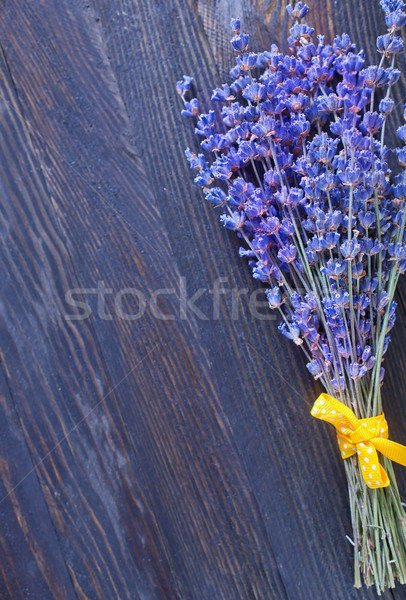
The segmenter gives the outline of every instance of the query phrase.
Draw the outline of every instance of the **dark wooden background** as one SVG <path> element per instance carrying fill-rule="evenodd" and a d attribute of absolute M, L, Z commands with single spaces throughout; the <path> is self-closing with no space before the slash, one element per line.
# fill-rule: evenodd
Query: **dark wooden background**
<path fill-rule="evenodd" d="M 0 595 L 2 599 L 273 600 L 372 599 L 376 592 L 352 589 L 352 548 L 344 535 L 351 534 L 344 470 L 332 429 L 311 418 L 309 410 L 320 389 L 308 374 L 301 352 L 277 333 L 277 322 L 253 316 L 247 298 L 260 287 L 237 254 L 238 242 L 218 224 L 217 216 L 194 186 L 182 152 L 187 145 L 197 149 L 192 123 L 181 118 L 175 83 L 183 73 L 195 75 L 197 92 L 204 103 L 209 90 L 225 78 L 234 58 L 229 46 L 229 18 L 239 15 L 256 51 L 287 35 L 286 0 L 1 0 L 0 199 L 0 442 Z M 385 29 L 377 0 L 310 0 L 314 25 L 329 36 L 346 30 L 374 59 L 374 38 Z M 403 350 L 406 337 L 405 285 L 402 281 L 397 324 L 388 356 L 384 400 L 392 439 L 406 443 L 404 397 L 406 366 Z M 114 309 L 113 297 L 125 288 L 134 288 L 147 299 L 144 315 L 136 320 L 121 320 Z M 93 313 L 85 320 L 70 320 L 66 294 L 71 289 L 91 289 L 107 287 L 105 309 L 92 293 L 84 296 Z M 222 295 L 217 316 L 210 292 L 221 277 L 228 293 Z M 174 319 L 157 319 L 151 296 L 164 289 L 157 305 Z M 199 315 L 185 309 L 184 299 L 198 292 Z M 232 312 L 232 290 L 248 290 L 237 306 L 239 315 Z M 406 470 L 398 467 L 399 485 L 406 498 Z M 406 85 L 404 76 L 394 99 L 403 104 Z M 127 297 L 124 310 L 137 313 L 138 302 Z M 398 588 L 383 598 L 406 598 L 406 589 Z"/>

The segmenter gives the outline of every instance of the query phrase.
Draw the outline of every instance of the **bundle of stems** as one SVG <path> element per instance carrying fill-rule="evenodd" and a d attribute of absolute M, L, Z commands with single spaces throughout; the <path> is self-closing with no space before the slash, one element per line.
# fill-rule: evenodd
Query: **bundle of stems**
<path fill-rule="evenodd" d="M 405 224 L 406 220 L 406 148 L 389 148 L 385 143 L 386 120 L 395 106 L 390 91 L 401 75 L 395 67 L 395 58 L 404 48 L 398 32 L 406 23 L 405 4 L 400 0 L 381 0 L 388 31 L 377 38 L 377 51 L 382 55 L 378 65 L 366 65 L 364 56 L 344 33 L 329 43 L 303 22 L 309 7 L 301 1 L 287 8 L 294 21 L 288 40 L 290 53 L 284 56 L 274 43 L 269 51 L 248 52 L 249 36 L 240 32 L 240 19 L 232 19 L 233 37 L 231 43 L 236 52 L 236 65 L 231 72 L 232 82 L 214 90 L 211 100 L 222 104 L 221 118 L 217 119 L 214 110 L 200 114 L 197 98 L 187 99 L 193 78 L 185 76 L 176 86 L 184 104 L 182 115 L 197 118 L 196 133 L 203 138 L 200 145 L 206 153 L 196 154 L 187 149 L 186 156 L 207 199 L 222 209 L 221 222 L 242 240 L 240 255 L 248 258 L 254 277 L 266 283 L 269 307 L 280 312 L 280 331 L 304 350 L 310 374 L 321 381 L 327 393 L 351 408 L 359 420 L 382 414 L 381 389 L 385 371 L 382 364 L 396 316 L 395 291 L 400 274 L 406 270 Z M 364 479 L 357 455 L 345 459 L 352 520 L 356 587 L 361 586 L 361 574 L 367 585 L 375 584 L 378 593 L 395 585 L 395 579 L 406 583 L 406 521 L 391 462 L 383 457 L 381 461 L 390 479 L 390 486 Z M 398 158 L 397 174 L 392 174 L 387 161 L 392 153 Z M 398 127 L 399 139 L 406 141 L 406 125 Z"/>

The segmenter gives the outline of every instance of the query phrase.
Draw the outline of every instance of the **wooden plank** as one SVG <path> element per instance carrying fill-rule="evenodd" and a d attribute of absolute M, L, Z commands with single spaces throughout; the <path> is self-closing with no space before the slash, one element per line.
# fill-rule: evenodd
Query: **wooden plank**
<path fill-rule="evenodd" d="M 17 600 L 30 597 L 70 599 L 76 598 L 66 565 L 59 547 L 58 539 L 49 514 L 26 442 L 24 433 L 7 386 L 5 375 L 2 368 L 0 379 L 0 435 L 1 443 L 0 466 L 1 477 L 0 490 L 0 518 L 2 524 L 0 534 L 0 598 Z"/>
<path fill-rule="evenodd" d="M 215 386 L 222 391 L 222 403 L 232 423 L 237 446 L 246 463 L 252 486 L 268 528 L 268 533 L 290 597 L 324 597 L 330 593 L 336 598 L 374 597 L 374 591 L 355 592 L 351 588 L 351 548 L 344 539 L 350 528 L 344 475 L 333 437 L 309 419 L 308 411 L 319 390 L 310 379 L 300 355 L 279 337 L 274 323 L 260 323 L 247 310 L 235 321 L 230 314 L 231 292 L 221 307 L 221 322 L 212 323 L 198 322 L 214 366 Z M 213 31 L 217 31 L 218 9 L 210 12 L 206 3 L 202 25 L 195 17 L 196 3 L 158 2 L 99 2 L 94 4 L 105 30 L 105 36 L 124 101 L 140 134 L 138 140 L 142 153 L 150 165 L 155 192 L 167 224 L 172 247 L 192 289 L 222 277 L 226 279 L 228 286 L 253 292 L 257 285 L 252 283 L 247 269 L 237 263 L 235 239 L 221 232 L 210 209 L 205 207 L 184 175 L 184 168 L 178 159 L 187 143 L 197 147 L 176 113 L 175 83 L 181 73 L 195 74 L 198 96 L 206 101 L 208 92 L 220 79 L 213 66 L 229 54 L 221 46 L 216 55 L 213 41 L 218 39 L 207 27 L 207 38 L 202 28 L 208 18 Z M 312 461 L 310 457 L 318 455 L 323 447 L 323 463 Z M 295 364 L 295 378 L 292 382 L 291 364 Z M 127 55 L 131 67 L 123 67 Z M 212 56 L 206 41 L 212 41 Z M 304 448 L 303 453 L 297 454 L 297 448 Z M 222 2 L 221 7 L 234 5 Z M 162 109 L 157 114 L 157 102 Z M 279 23 L 282 16 L 272 20 Z M 271 5 L 280 9 L 280 3 Z"/>
<path fill-rule="evenodd" d="M 4 445 L 5 459 L 4 476 L 9 489 L 7 469 L 16 471 L 11 480 L 16 487 L 10 499 L 18 498 L 20 504 L 12 508 L 22 516 L 13 535 L 32 549 L 38 565 L 49 580 L 49 570 L 55 566 L 54 582 L 50 581 L 48 594 L 35 579 L 35 566 L 24 563 L 24 545 L 9 545 L 7 559 L 14 564 L 15 588 L 12 578 L 5 572 L 2 586 L 10 591 L 9 598 L 17 598 L 22 587 L 21 597 L 61 598 L 76 597 L 139 598 L 148 593 L 148 598 L 176 598 L 177 594 L 155 519 L 148 506 L 139 482 L 133 445 L 122 423 L 121 413 L 90 322 L 67 321 L 63 318 L 67 308 L 64 296 L 66 290 L 79 287 L 72 264 L 63 242 L 64 238 L 10 79 L 3 60 L 1 64 L 1 95 L 0 180 L 2 184 L 2 232 L 0 244 L 0 271 L 3 284 L 0 327 L 2 344 L 2 360 L 29 451 L 54 528 L 54 542 L 50 545 L 46 519 L 42 521 L 32 464 L 17 463 L 21 439 L 10 440 L 10 446 Z M 76 593 L 55 589 L 61 568 L 56 561 L 62 555 Z M 147 358 L 149 349 L 146 344 L 134 367 Z M 2 509 L 10 511 L 9 503 L 2 502 Z M 32 503 L 35 499 L 38 505 L 38 513 Z M 13 525 L 11 512 L 8 526 Z"/>
<path fill-rule="evenodd" d="M 9 139 L 3 150 L 7 165 L 27 147 L 39 161 L 45 181 L 40 184 L 21 172 L 20 185 L 30 185 L 29 193 L 21 189 L 8 197 L 7 211 L 16 210 L 29 235 L 26 249 L 17 217 L 12 221 L 15 245 L 1 250 L 17 273 L 24 266 L 24 277 L 8 292 L 13 311 L 3 325 L 5 342 L 11 346 L 6 358 L 10 385 L 14 390 L 28 442 L 36 459 L 53 450 L 38 468 L 48 502 L 47 488 L 61 495 L 51 513 L 57 530 L 63 534 L 61 546 L 79 597 L 161 597 L 206 598 L 285 598 L 285 594 L 244 465 L 231 438 L 232 430 L 212 383 L 212 375 L 199 332 L 191 319 L 159 320 L 148 312 L 139 323 L 117 319 L 106 320 L 95 310 L 91 321 L 64 321 L 65 292 L 74 287 L 94 288 L 102 280 L 116 292 L 134 286 L 147 297 L 159 288 L 177 286 L 164 302 L 164 310 L 179 314 L 179 277 L 142 163 L 136 156 L 134 141 L 139 132 L 130 123 L 108 64 L 95 15 L 83 12 L 81 2 L 9 3 L 3 16 L 5 52 L 30 133 L 12 156 L 5 151 L 13 147 Z M 54 248 L 40 243 L 35 236 L 39 214 L 41 225 L 53 238 Z M 35 272 L 52 259 L 54 265 L 45 278 L 38 278 Z M 55 441 L 68 434 L 66 441 L 54 450 Z M 37 316 L 26 312 L 35 300 Z M 26 339 L 41 349 L 36 354 Z M 68 432 L 83 419 L 80 429 Z M 104 401 L 110 385 L 115 389 Z M 70 263 L 74 272 L 67 278 Z"/>

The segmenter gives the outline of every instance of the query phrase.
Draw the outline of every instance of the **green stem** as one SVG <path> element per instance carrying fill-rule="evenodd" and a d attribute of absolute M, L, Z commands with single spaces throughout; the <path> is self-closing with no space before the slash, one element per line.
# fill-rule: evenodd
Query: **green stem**
<path fill-rule="evenodd" d="M 366 487 L 358 462 L 356 455 L 344 461 L 348 484 L 354 547 L 354 586 L 360 588 L 363 580 L 367 586 L 375 585 L 378 596 L 387 588 L 394 588 L 396 578 L 401 583 L 406 583 L 406 514 L 402 505 L 391 461 L 380 455 L 380 462 L 387 473 L 391 483 L 388 487 L 372 490 Z M 379 394 L 379 399 L 374 399 L 374 404 L 380 404 L 380 389 L 374 393 Z M 373 416 L 370 411 L 367 417 Z M 348 397 L 347 402 L 352 400 Z"/>

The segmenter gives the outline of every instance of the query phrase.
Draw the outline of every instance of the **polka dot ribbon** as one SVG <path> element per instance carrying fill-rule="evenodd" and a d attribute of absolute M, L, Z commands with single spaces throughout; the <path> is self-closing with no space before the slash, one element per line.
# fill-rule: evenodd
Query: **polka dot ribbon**
<path fill-rule="evenodd" d="M 335 398 L 323 393 L 319 397 L 314 404 L 311 413 L 316 418 L 329 422 L 334 425 L 337 431 L 337 439 L 343 460 L 357 453 L 363 477 L 369 489 L 387 487 L 390 483 L 387 473 L 379 463 L 377 451 L 393 461 L 406 467 L 406 446 L 388 440 L 388 425 L 383 413 L 378 416 L 358 420 L 353 411 Z"/>

